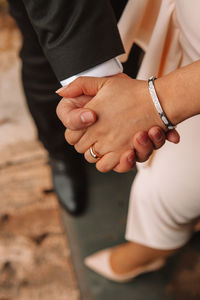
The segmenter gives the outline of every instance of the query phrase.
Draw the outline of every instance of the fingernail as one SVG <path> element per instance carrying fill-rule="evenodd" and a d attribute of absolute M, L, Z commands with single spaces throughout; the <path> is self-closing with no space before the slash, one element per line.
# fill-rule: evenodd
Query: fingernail
<path fill-rule="evenodd" d="M 90 112 L 85 112 L 81 114 L 81 119 L 83 123 L 88 123 L 86 124 L 90 123 L 93 123 L 94 121 L 94 117 L 92 113 Z"/>
<path fill-rule="evenodd" d="M 139 135 L 141 136 L 137 139 L 140 144 L 143 145 L 147 145 L 149 141 L 149 138 L 147 134 L 145 133 L 141 135 Z"/>
<path fill-rule="evenodd" d="M 62 87 L 55 91 L 55 93 L 58 93 L 64 90 L 65 88 L 66 90 L 66 86 L 65 86 L 63 87 Z"/>
<path fill-rule="evenodd" d="M 156 141 L 160 142 L 162 139 L 162 135 L 160 131 L 157 131 L 155 135 L 155 137 Z"/>
<path fill-rule="evenodd" d="M 179 138 L 175 137 L 176 136 L 171 135 L 170 140 L 172 143 L 178 143 L 179 142 Z"/>

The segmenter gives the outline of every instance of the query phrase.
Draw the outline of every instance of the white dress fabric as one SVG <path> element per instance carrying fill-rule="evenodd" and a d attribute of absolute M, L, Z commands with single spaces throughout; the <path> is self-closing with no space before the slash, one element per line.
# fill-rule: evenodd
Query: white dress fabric
<path fill-rule="evenodd" d="M 138 173 L 134 181 L 131 191 L 126 236 L 127 240 L 136 242 L 156 249 L 174 249 L 183 246 L 190 238 L 193 232 L 193 227 L 200 215 L 200 121 L 199 115 L 185 121 L 177 126 L 181 137 L 181 142 L 177 145 L 167 142 L 165 146 L 158 150 L 151 165 L 147 163 L 138 164 Z M 134 42 L 138 43 L 146 52 L 137 79 L 147 79 L 153 75 L 159 77 L 179 68 L 200 59 L 200 0 L 129 0 L 119 23 L 119 28 L 126 52 L 127 53 L 119 58 L 123 61 L 127 59 L 129 50 Z"/>

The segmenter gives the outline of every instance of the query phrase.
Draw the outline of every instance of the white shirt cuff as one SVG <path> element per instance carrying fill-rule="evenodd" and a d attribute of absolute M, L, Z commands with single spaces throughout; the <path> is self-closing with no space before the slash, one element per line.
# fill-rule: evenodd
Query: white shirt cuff
<path fill-rule="evenodd" d="M 63 80 L 60 82 L 62 86 L 64 86 L 68 85 L 77 78 L 81 76 L 99 77 L 103 77 L 115 75 L 123 72 L 123 67 L 121 63 L 118 59 L 119 58 L 114 58 L 107 61 L 92 68 L 82 72 L 78 74 Z"/>

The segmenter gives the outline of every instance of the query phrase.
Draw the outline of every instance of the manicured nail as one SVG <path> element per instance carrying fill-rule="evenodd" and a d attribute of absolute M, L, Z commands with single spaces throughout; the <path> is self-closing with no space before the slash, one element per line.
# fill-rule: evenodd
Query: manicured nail
<path fill-rule="evenodd" d="M 176 145 L 179 141 L 179 138 L 175 137 L 177 136 L 171 135 L 170 140 L 172 143 L 176 143 Z"/>
<path fill-rule="evenodd" d="M 160 131 L 157 131 L 154 136 L 155 136 L 156 141 L 159 142 L 161 141 L 163 136 L 162 135 Z"/>
<path fill-rule="evenodd" d="M 149 138 L 147 134 L 146 133 L 142 133 L 144 134 L 141 134 L 139 138 L 137 138 L 138 142 L 142 145 L 147 145 L 149 141 Z"/>
<path fill-rule="evenodd" d="M 65 86 L 63 87 L 62 87 L 55 91 L 55 93 L 58 93 L 64 90 L 65 88 L 66 90 L 66 86 Z"/>
<path fill-rule="evenodd" d="M 81 119 L 83 123 L 88 123 L 86 124 L 90 123 L 93 123 L 94 121 L 94 116 L 91 112 L 87 111 L 89 112 L 85 112 L 81 114 Z"/>

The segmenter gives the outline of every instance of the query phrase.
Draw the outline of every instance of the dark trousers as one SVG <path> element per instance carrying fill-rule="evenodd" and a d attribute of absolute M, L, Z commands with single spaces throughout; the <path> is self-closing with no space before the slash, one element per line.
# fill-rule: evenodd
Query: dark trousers
<path fill-rule="evenodd" d="M 10 8 L 10 12 L 16 21 L 22 34 L 23 39 L 22 40 L 23 44 L 20 53 L 20 57 L 22 61 L 22 81 L 27 102 L 28 107 L 37 127 L 39 139 L 52 157 L 61 159 L 66 156 L 66 151 L 71 153 L 74 149 L 67 144 L 64 138 L 64 127 L 56 115 L 56 107 L 60 99 L 60 98 L 55 92 L 60 86 L 60 85 L 54 73 L 41 48 L 34 30 L 30 22 L 23 4 L 21 0 L 9 0 Z"/>
<path fill-rule="evenodd" d="M 80 154 L 76 154 L 73 148 L 67 144 L 64 138 L 64 128 L 56 115 L 56 107 L 60 99 L 60 98 L 55 92 L 60 86 L 53 71 L 42 50 L 39 43 L 35 32 L 30 22 L 22 1 L 20 0 L 9 0 L 10 8 L 10 12 L 16 21 L 22 34 L 23 40 L 22 49 L 21 47 L 20 55 L 22 62 L 22 80 L 28 107 L 37 127 L 39 140 L 40 140 L 53 158 L 63 159 L 71 161 L 71 158 L 78 158 Z M 118 19 L 127 1 L 125 0 L 116 1 L 111 0 L 111 3 L 114 7 Z M 130 64 L 133 73 L 137 68 L 137 57 L 139 52 L 135 50 L 135 55 L 133 61 L 126 65 L 126 69 Z"/>

